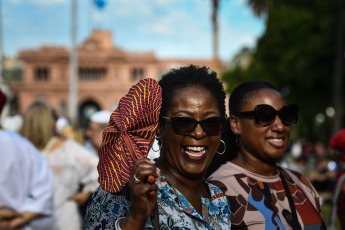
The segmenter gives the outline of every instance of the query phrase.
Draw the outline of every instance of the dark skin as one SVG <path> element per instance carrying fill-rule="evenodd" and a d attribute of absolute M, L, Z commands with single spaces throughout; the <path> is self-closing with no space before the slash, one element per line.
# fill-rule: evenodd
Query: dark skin
<path fill-rule="evenodd" d="M 277 161 L 282 158 L 284 154 L 290 138 L 290 127 L 283 124 L 279 116 L 276 116 L 275 120 L 271 125 L 264 127 L 260 127 L 256 126 L 253 118 L 240 118 L 232 115 L 230 123 L 233 132 L 239 136 L 240 151 L 236 158 L 232 162 L 241 167 L 257 174 L 265 176 L 272 176 L 278 173 L 276 166 Z M 277 110 L 281 109 L 285 104 L 285 102 L 281 95 L 277 91 L 270 89 L 261 89 L 251 97 L 246 100 L 248 102 L 242 106 L 241 111 L 252 111 L 257 104 L 267 104 L 272 106 Z"/>
<path fill-rule="evenodd" d="M 200 215 L 202 215 L 202 208 L 201 197 L 210 198 L 208 190 L 201 181 L 203 181 L 205 172 L 218 148 L 221 137 L 220 134 L 215 136 L 208 136 L 199 123 L 193 131 L 193 132 L 187 135 L 181 135 L 174 133 L 171 123 L 168 121 L 163 124 L 160 124 L 157 133 L 162 142 L 162 147 L 160 156 L 156 163 L 148 159 L 140 159 L 135 161 L 132 176 L 129 183 L 133 205 L 133 209 L 129 217 L 120 222 L 121 229 L 143 229 L 147 220 L 155 205 L 157 199 L 156 195 L 152 196 L 150 192 L 159 190 L 157 185 L 148 181 L 149 176 L 153 175 L 156 179 L 161 172 L 173 187 L 182 193 Z M 206 89 L 200 86 L 191 86 L 177 91 L 171 102 L 166 117 L 179 116 L 188 116 L 200 121 L 206 118 L 213 117 L 219 117 L 220 113 L 214 96 Z M 142 183 L 134 183 L 134 176 L 143 181 Z M 193 155 L 198 155 L 197 159 L 190 156 Z M 194 153 L 192 148 L 198 148 Z"/>
<path fill-rule="evenodd" d="M 0 209 L 0 230 L 19 230 L 23 228 L 24 226 L 28 224 L 33 220 L 41 216 L 40 214 L 28 211 L 25 211 L 21 213 L 18 213 L 12 210 L 4 209 Z"/>

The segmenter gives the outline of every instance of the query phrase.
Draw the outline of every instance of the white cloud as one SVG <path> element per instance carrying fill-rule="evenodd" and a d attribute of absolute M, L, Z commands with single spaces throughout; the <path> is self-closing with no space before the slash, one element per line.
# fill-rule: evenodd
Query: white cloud
<path fill-rule="evenodd" d="M 39 5 L 53 5 L 57 3 L 64 3 L 72 0 L 32 0 L 33 3 Z"/>
<path fill-rule="evenodd" d="M 9 0 L 9 3 L 13 3 L 16 4 L 21 2 L 21 0 Z"/>

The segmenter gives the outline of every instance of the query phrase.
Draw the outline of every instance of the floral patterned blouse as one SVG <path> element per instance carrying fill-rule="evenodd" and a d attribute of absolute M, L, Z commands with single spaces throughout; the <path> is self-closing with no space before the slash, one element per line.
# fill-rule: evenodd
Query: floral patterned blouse
<path fill-rule="evenodd" d="M 230 206 L 224 195 L 219 188 L 204 181 L 204 185 L 208 186 L 211 198 L 205 198 L 201 197 L 202 207 L 203 212 L 201 216 L 192 206 L 185 197 L 168 182 L 162 174 L 159 174 L 159 180 L 155 182 L 158 186 L 157 199 L 160 229 L 217 229 L 221 230 L 226 229 L 230 229 Z M 125 187 L 120 193 L 114 194 L 104 191 L 99 187 L 93 196 L 92 200 L 89 204 L 85 221 L 85 229 L 90 229 L 94 230 L 101 229 L 115 229 L 115 221 L 121 217 L 129 216 L 132 202 L 131 201 L 128 187 Z M 152 212 L 145 225 L 145 229 L 154 229 L 153 220 L 154 216 Z"/>

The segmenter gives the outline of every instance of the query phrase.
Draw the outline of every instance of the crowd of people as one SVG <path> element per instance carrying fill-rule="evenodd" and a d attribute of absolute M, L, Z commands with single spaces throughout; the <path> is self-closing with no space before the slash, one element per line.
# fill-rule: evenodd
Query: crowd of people
<path fill-rule="evenodd" d="M 36 101 L 26 110 L 22 117 L 21 127 L 15 132 L 8 130 L 0 129 L 0 141 L 2 147 L 0 159 L 5 167 L 1 167 L 0 212 L 0 229 L 34 229 L 79 230 L 83 228 L 83 221 L 87 204 L 91 196 L 98 186 L 98 174 L 97 170 L 98 156 L 87 149 L 83 144 L 76 141 L 70 136 L 71 131 L 66 131 L 70 128 L 67 122 L 60 119 L 48 104 L 42 101 Z M 5 103 L 6 97 L 1 92 L 0 107 Z"/>
<path fill-rule="evenodd" d="M 265 81 L 247 81 L 239 85 L 231 92 L 229 101 L 225 101 L 226 93 L 216 73 L 207 68 L 191 65 L 168 71 L 158 82 L 150 78 L 144 79 L 132 86 L 114 111 L 99 111 L 92 115 L 85 136 L 88 140 L 82 143 L 73 139 L 67 119 L 63 121 L 45 101 L 36 101 L 23 114 L 20 128 L 15 132 L 0 127 L 0 141 L 2 148 L 0 159 L 4 166 L 0 168 L 0 229 L 156 229 L 327 229 L 321 214 L 320 205 L 328 200 L 332 201 L 333 191 L 340 178 L 337 173 L 340 165 L 325 158 L 325 146 L 318 142 L 311 147 L 296 141 L 291 145 L 290 132 L 298 121 L 298 105 L 287 103 L 277 88 Z M 343 144 L 333 144 L 332 149 L 344 153 Z M 0 111 L 7 99 L 0 91 Z M 308 161 L 305 156 L 312 153 L 315 161 Z M 228 102 L 229 114 L 225 113 Z"/>

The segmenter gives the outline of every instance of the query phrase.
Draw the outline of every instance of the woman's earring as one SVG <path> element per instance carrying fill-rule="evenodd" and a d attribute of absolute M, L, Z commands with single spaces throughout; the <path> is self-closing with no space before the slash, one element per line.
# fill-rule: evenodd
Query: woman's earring
<path fill-rule="evenodd" d="M 156 138 L 158 145 L 159 146 L 158 150 L 155 150 L 152 145 L 152 151 L 157 152 L 159 152 L 160 151 L 162 147 L 162 143 L 160 139 L 158 138 Z"/>
<path fill-rule="evenodd" d="M 222 140 L 219 141 L 222 143 L 223 143 L 224 147 L 222 152 L 218 152 L 217 150 L 217 153 L 221 155 L 225 153 L 226 147 L 226 145 L 224 141 Z"/>
<path fill-rule="evenodd" d="M 237 132 L 235 135 L 235 142 L 238 143 L 238 136 L 239 136 Z"/>

